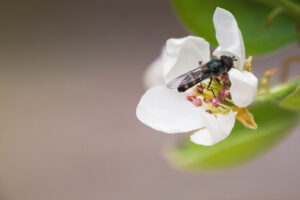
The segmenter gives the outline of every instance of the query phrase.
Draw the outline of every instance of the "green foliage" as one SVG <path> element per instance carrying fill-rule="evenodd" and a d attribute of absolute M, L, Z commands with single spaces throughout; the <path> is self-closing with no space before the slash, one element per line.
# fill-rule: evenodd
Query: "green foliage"
<path fill-rule="evenodd" d="M 264 152 L 269 149 L 281 139 L 288 134 L 289 129 L 298 122 L 298 113 L 293 111 L 282 108 L 274 104 L 265 104 L 265 105 L 252 108 L 249 110 L 255 116 L 255 120 L 258 125 L 258 130 L 252 130 L 244 127 L 241 123 L 237 122 L 229 137 L 213 146 L 203 146 L 192 143 L 187 138 L 183 143 L 179 144 L 170 150 L 167 155 L 168 159 L 177 167 L 187 170 L 211 170 L 222 169 L 238 165 L 255 157 L 262 154 Z"/>
<path fill-rule="evenodd" d="M 213 45 L 217 46 L 217 42 L 215 38 L 215 33 L 212 20 L 213 14 L 216 8 L 219 7 L 229 10 L 235 17 L 243 35 L 247 55 L 256 55 L 271 52 L 292 42 L 299 38 L 297 31 L 297 23 L 295 19 L 284 12 L 275 17 L 270 28 L 266 28 L 267 19 L 274 8 L 273 3 L 269 3 L 266 1 L 262 1 L 267 3 L 261 3 L 262 0 L 253 1 L 247 0 L 173 0 L 174 5 L 176 10 L 186 27 L 195 34 L 206 39 Z"/>
<path fill-rule="evenodd" d="M 300 78 L 297 79 L 271 88 L 262 88 L 265 93 L 261 93 L 255 100 L 249 109 L 259 127 L 255 130 L 244 127 L 241 123 L 237 121 L 229 137 L 213 146 L 205 146 L 194 144 L 187 138 L 179 144 L 173 146 L 167 154 L 168 159 L 177 167 L 182 169 L 203 171 L 208 170 L 215 170 L 233 167 L 257 157 L 265 152 L 281 140 L 284 136 L 288 135 L 289 130 L 295 126 L 299 120 L 300 102 Z M 217 46 L 212 18 L 216 7 L 220 7 L 229 10 L 235 17 L 243 35 L 246 51 L 247 54 L 254 55 L 268 53 L 278 49 L 300 38 L 297 30 L 297 25 L 300 21 L 300 0 L 295 1 L 285 0 L 214 0 L 207 1 L 203 0 L 173 0 L 175 9 L 186 26 L 195 34 L 206 39 L 212 44 Z M 270 27 L 266 28 L 267 21 L 272 22 Z"/>

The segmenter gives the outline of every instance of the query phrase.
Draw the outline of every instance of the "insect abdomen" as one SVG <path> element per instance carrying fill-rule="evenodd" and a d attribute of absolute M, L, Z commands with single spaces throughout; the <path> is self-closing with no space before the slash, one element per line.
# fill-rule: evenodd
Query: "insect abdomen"
<path fill-rule="evenodd" d="M 183 85 L 181 85 L 177 88 L 178 92 L 184 92 L 188 89 L 192 87 L 201 81 L 199 80 L 201 79 L 197 79 L 195 80 Z"/>

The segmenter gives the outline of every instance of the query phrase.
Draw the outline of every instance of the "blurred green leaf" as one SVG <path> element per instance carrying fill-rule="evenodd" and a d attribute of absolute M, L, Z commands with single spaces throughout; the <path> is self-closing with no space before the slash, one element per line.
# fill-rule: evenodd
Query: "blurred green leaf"
<path fill-rule="evenodd" d="M 288 96 L 282 101 L 280 105 L 286 108 L 295 110 L 300 111 L 300 85 L 298 85 L 297 89 L 291 94 Z"/>
<path fill-rule="evenodd" d="M 195 34 L 206 39 L 213 45 L 217 46 L 217 42 L 215 38 L 215 32 L 212 19 L 216 7 L 221 7 L 230 11 L 235 17 L 243 35 L 247 55 L 256 55 L 271 52 L 292 42 L 299 38 L 297 31 L 297 22 L 293 18 L 288 16 L 284 13 L 279 14 L 273 21 L 271 27 L 266 28 L 267 19 L 273 8 L 257 1 L 243 0 L 197 0 L 173 0 L 174 5 L 176 10 L 184 24 Z"/>
<path fill-rule="evenodd" d="M 250 111 L 253 115 L 258 126 L 257 130 L 253 130 L 246 128 L 240 123 L 236 122 L 235 126 L 229 137 L 226 139 L 213 146 L 203 146 L 195 144 L 189 141 L 189 139 L 178 145 L 170 149 L 167 155 L 168 158 L 176 167 L 187 170 L 214 170 L 227 168 L 235 166 L 254 158 L 260 155 L 286 136 L 292 127 L 297 124 L 298 117 L 298 113 L 290 110 L 287 110 L 276 105 L 269 104 L 263 106 L 251 108 Z"/>

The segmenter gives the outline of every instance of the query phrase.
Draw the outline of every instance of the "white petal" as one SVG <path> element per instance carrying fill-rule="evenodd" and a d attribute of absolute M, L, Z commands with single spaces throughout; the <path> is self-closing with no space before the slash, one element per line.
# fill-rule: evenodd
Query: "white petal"
<path fill-rule="evenodd" d="M 236 69 L 232 68 L 229 72 L 229 78 L 231 82 L 230 93 L 234 104 L 240 107 L 245 107 L 252 103 L 255 98 L 257 94 L 257 91 L 258 81 L 255 75 L 254 76 L 251 72 L 245 71 L 242 72 Z"/>
<path fill-rule="evenodd" d="M 168 89 L 164 86 L 161 85 L 148 89 L 141 99 L 137 107 L 136 113 L 137 117 L 140 121 L 156 130 L 168 133 L 176 133 L 187 132 L 201 128 L 203 125 L 202 118 L 203 118 L 202 114 L 204 113 L 201 109 L 197 108 L 190 102 L 185 99 L 185 93 L 178 93 L 177 91 Z"/>
<path fill-rule="evenodd" d="M 161 54 L 148 68 L 145 73 L 144 78 L 144 83 L 147 89 L 148 88 L 153 87 L 157 85 L 160 85 L 165 83 L 163 77 L 163 66 L 165 65 L 166 61 L 166 51 L 165 46 L 162 50 Z"/>
<path fill-rule="evenodd" d="M 193 36 L 188 36 L 183 38 L 177 39 L 171 39 L 167 40 L 166 45 L 167 62 L 164 67 L 163 72 L 164 78 L 167 84 L 171 80 L 193 69 L 199 66 L 198 62 L 201 61 L 204 63 L 208 62 L 210 59 L 210 54 L 209 43 L 202 38 Z"/>
<path fill-rule="evenodd" d="M 238 66 L 234 66 L 242 70 L 244 68 L 245 56 L 245 49 L 243 40 L 241 32 L 235 19 L 233 15 L 228 11 L 224 9 L 218 7 L 215 11 L 213 18 L 216 33 L 216 37 L 219 44 L 218 48 L 212 54 L 218 57 L 222 55 L 235 55 L 238 60 L 237 65 L 238 63 Z"/>
<path fill-rule="evenodd" d="M 206 127 L 205 129 L 201 129 L 190 136 L 191 141 L 197 144 L 208 146 L 213 145 L 225 139 L 230 133 L 234 125 L 235 121 L 235 115 L 237 114 L 231 111 L 226 115 L 218 114 L 216 119 L 213 115 L 208 114 L 205 121 Z"/>

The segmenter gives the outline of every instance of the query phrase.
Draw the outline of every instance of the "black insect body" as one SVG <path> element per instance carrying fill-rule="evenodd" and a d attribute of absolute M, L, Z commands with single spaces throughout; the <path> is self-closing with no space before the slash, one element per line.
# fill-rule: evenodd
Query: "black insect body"
<path fill-rule="evenodd" d="M 197 84 L 210 77 L 210 81 L 208 85 L 207 89 L 209 89 L 212 79 L 217 77 L 228 72 L 233 66 L 233 61 L 236 61 L 235 57 L 230 57 L 222 55 L 220 59 L 214 59 L 205 64 L 178 77 L 170 81 L 167 85 L 168 88 L 172 89 L 176 89 L 176 87 L 179 92 L 183 92 Z"/>

